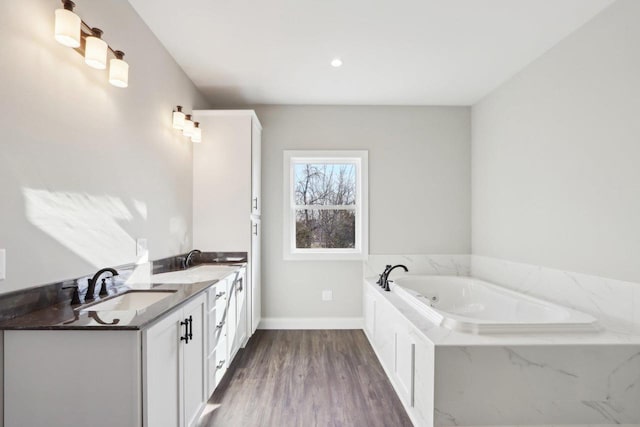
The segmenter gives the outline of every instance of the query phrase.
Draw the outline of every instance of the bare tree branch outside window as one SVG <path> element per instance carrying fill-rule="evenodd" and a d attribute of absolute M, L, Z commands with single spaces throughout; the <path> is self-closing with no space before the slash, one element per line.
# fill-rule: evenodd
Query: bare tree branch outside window
<path fill-rule="evenodd" d="M 294 188 L 295 192 L 296 248 L 355 248 L 356 204 L 356 166 L 352 164 L 310 164 L 295 164 L 294 169 L 295 179 Z"/>

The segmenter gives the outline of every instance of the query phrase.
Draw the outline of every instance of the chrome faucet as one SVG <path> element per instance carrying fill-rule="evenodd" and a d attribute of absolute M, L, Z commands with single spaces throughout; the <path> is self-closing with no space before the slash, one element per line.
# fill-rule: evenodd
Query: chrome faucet
<path fill-rule="evenodd" d="M 87 291 L 85 295 L 85 301 L 89 301 L 94 299 L 95 288 L 97 281 L 101 275 L 108 272 L 112 274 L 111 278 L 120 274 L 113 268 L 105 268 L 98 271 L 93 277 L 93 278 L 88 281 L 88 287 Z M 103 279 L 101 289 L 99 295 L 104 296 L 108 295 L 106 288 L 105 279 Z"/>
<path fill-rule="evenodd" d="M 405 272 L 409 271 L 407 267 L 403 265 L 396 265 L 386 270 L 386 274 L 384 274 L 384 277 L 381 277 L 383 289 L 386 291 L 390 291 L 389 282 L 388 278 L 390 274 L 394 269 L 399 268 L 403 268 Z"/>
<path fill-rule="evenodd" d="M 197 254 L 201 254 L 201 251 L 197 249 L 194 249 L 188 253 L 184 259 L 183 266 L 185 269 L 189 268 L 191 263 L 192 263 L 193 256 Z"/>

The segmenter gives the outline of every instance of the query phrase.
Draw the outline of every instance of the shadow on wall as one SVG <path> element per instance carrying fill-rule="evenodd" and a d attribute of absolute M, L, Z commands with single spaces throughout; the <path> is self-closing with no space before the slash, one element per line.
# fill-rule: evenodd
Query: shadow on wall
<path fill-rule="evenodd" d="M 120 223 L 134 221 L 134 216 L 120 198 L 109 196 L 95 196 L 84 193 L 64 192 L 51 192 L 46 190 L 23 188 L 26 216 L 31 223 L 88 263 L 97 268 L 127 264 L 136 259 L 136 243 L 134 238 L 127 233 Z M 137 214 L 144 222 L 148 216 L 146 203 L 134 199 L 133 206 Z M 139 258 L 148 257 L 145 253 Z M 137 259 L 138 262 L 144 262 L 144 259 Z"/>

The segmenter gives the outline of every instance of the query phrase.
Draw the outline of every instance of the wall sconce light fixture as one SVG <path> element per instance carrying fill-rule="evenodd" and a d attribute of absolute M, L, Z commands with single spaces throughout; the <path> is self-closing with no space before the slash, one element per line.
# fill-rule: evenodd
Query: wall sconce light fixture
<path fill-rule="evenodd" d="M 174 130 L 175 129 L 180 130 L 184 129 L 185 115 L 182 111 L 183 106 L 177 106 L 175 111 L 173 112 L 172 121 Z"/>
<path fill-rule="evenodd" d="M 116 57 L 110 60 L 109 75 L 109 80 L 112 85 L 117 87 L 126 88 L 128 85 L 128 73 L 129 67 L 128 63 L 123 60 L 124 54 L 122 51 L 116 50 L 114 53 Z"/>
<path fill-rule="evenodd" d="M 178 105 L 172 113 L 172 126 L 174 129 L 182 131 L 184 136 L 190 138 L 192 143 L 198 143 L 202 142 L 202 130 L 199 122 L 194 122 L 191 114 L 186 114 L 182 111 L 183 107 Z"/>
<path fill-rule="evenodd" d="M 91 67 L 102 70 L 107 68 L 107 60 L 110 51 L 114 58 L 109 61 L 109 81 L 113 86 L 124 88 L 128 86 L 128 78 L 129 66 L 123 59 L 124 53 L 109 46 L 102 38 L 103 31 L 98 28 L 91 27 L 72 11 L 76 4 L 70 0 L 62 0 L 63 8 L 55 10 L 55 39 L 64 46 L 71 47 L 84 56 L 86 64 Z"/>
<path fill-rule="evenodd" d="M 101 70 L 106 68 L 108 46 L 106 42 L 101 39 L 103 31 L 98 28 L 91 28 L 91 35 L 85 38 L 85 63 L 90 67 Z"/>
<path fill-rule="evenodd" d="M 202 132 L 200 127 L 199 126 L 199 122 L 194 122 L 194 128 L 192 133 L 191 140 L 194 143 L 201 143 L 202 141 Z"/>
<path fill-rule="evenodd" d="M 67 47 L 76 48 L 80 47 L 81 43 L 81 30 L 82 22 L 79 16 L 73 12 L 74 4 L 72 1 L 63 2 L 63 8 L 55 10 L 55 38 L 58 42 Z"/>
<path fill-rule="evenodd" d="M 192 116 L 188 114 L 187 114 L 185 118 L 183 130 L 183 135 L 187 137 L 191 137 L 193 132 L 194 127 L 194 123 L 192 120 Z"/>

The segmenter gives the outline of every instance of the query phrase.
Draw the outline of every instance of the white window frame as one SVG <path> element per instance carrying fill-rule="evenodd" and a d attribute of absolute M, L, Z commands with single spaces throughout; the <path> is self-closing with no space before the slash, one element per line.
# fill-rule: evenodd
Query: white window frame
<path fill-rule="evenodd" d="M 283 161 L 283 255 L 285 260 L 359 260 L 368 259 L 368 150 L 335 150 L 329 151 L 305 150 L 301 151 L 285 150 Z M 356 165 L 356 203 L 353 208 L 356 213 L 355 236 L 355 248 L 351 249 L 337 248 L 315 248 L 311 249 L 301 248 L 296 248 L 295 217 L 295 210 L 300 207 L 295 205 L 295 183 L 294 164 L 314 163 L 318 164 L 329 163 L 347 163 Z M 345 209 L 345 206 L 321 206 L 316 209 Z"/>

